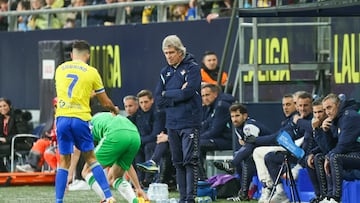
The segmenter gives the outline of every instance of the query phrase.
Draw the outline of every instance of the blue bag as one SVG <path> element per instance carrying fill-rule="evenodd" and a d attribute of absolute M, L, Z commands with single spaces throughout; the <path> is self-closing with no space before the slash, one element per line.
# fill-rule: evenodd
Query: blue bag
<path fill-rule="evenodd" d="M 291 137 L 286 131 L 281 131 L 283 132 L 280 132 L 276 139 L 279 145 L 280 145 L 293 154 L 296 158 L 300 159 L 305 156 L 305 151 L 301 148 L 295 144 Z"/>
<path fill-rule="evenodd" d="M 217 201 L 216 200 L 217 195 L 216 188 L 212 188 L 210 183 L 206 181 L 198 181 L 197 193 L 197 197 L 202 197 L 209 196 L 213 201 Z"/>

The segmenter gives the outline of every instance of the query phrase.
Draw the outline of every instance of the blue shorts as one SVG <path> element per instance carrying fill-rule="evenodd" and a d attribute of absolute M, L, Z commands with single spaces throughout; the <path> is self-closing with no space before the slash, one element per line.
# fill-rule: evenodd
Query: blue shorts
<path fill-rule="evenodd" d="M 59 153 L 62 155 L 70 154 L 73 153 L 73 146 L 75 145 L 80 151 L 85 152 L 89 151 L 94 149 L 94 144 L 92 135 L 90 130 L 89 123 L 78 118 L 64 117 L 56 117 L 56 132 L 57 136 Z"/>

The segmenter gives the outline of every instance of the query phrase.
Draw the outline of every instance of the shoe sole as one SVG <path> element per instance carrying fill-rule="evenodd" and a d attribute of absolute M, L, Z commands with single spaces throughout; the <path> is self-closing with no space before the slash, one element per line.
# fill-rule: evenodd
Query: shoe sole
<path fill-rule="evenodd" d="M 235 171 L 233 170 L 225 169 L 222 164 L 219 164 L 215 162 L 212 164 L 218 169 L 224 171 L 229 174 L 234 174 Z"/>
<path fill-rule="evenodd" d="M 25 170 L 21 168 L 16 167 L 17 171 L 20 172 L 31 173 L 36 171 Z"/>
<path fill-rule="evenodd" d="M 145 167 L 141 165 L 136 165 L 137 168 L 143 172 L 152 173 L 157 173 L 160 171 L 156 170 L 150 170 Z"/>

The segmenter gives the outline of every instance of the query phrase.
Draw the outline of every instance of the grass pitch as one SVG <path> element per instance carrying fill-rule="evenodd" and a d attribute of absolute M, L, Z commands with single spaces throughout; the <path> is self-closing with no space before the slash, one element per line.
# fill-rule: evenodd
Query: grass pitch
<path fill-rule="evenodd" d="M 54 202 L 55 198 L 55 186 L 11 186 L 9 187 L 0 187 L 0 202 L 3 203 L 50 203 Z M 99 197 L 92 191 L 67 191 L 64 199 L 64 203 L 99 203 L 100 201 Z M 113 193 L 118 203 L 126 203 L 126 201 L 120 196 L 118 192 L 113 190 Z M 170 198 L 174 197 L 178 198 L 179 196 L 177 192 L 170 192 Z M 227 203 L 231 202 L 224 199 L 219 199 L 215 202 L 222 203 Z M 258 202 L 254 200 L 248 203 L 253 203 Z"/>

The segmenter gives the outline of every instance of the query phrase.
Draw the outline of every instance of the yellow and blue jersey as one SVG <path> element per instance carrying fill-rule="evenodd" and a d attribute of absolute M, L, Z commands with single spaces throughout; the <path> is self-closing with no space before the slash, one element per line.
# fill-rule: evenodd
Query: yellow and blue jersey
<path fill-rule="evenodd" d="M 95 91 L 95 93 L 100 93 L 105 91 L 100 75 L 96 69 L 81 61 L 69 61 L 63 63 L 56 69 L 55 76 L 55 83 L 58 100 L 57 106 L 56 117 L 62 116 L 65 117 L 71 117 L 78 118 L 85 121 L 89 121 L 91 118 L 90 110 L 91 111 L 89 103 L 92 92 Z"/>

